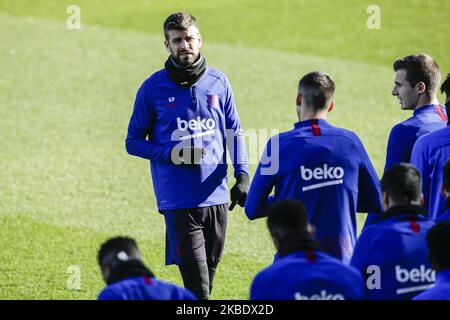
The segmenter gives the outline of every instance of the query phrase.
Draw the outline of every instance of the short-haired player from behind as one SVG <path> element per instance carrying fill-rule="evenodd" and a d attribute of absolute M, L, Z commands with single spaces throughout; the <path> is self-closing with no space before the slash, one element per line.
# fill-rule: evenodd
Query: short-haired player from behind
<path fill-rule="evenodd" d="M 307 74 L 299 80 L 296 104 L 298 120 L 292 130 L 280 134 L 271 138 L 267 144 L 266 149 L 255 173 L 245 207 L 245 211 L 249 219 L 262 218 L 271 202 L 286 199 L 296 199 L 301 201 L 307 206 L 309 222 L 317 227 L 316 239 L 321 245 L 323 251 L 348 263 L 351 257 L 357 236 L 356 220 L 356 212 L 381 212 L 381 194 L 379 188 L 379 178 L 361 141 L 356 134 L 348 130 L 336 127 L 327 121 L 327 116 L 334 106 L 335 81 L 327 74 L 319 71 L 315 71 Z M 267 167 L 278 161 L 278 169 L 268 173 Z M 274 196 L 269 195 L 274 188 Z M 280 145 L 278 149 L 272 146 Z"/>
<path fill-rule="evenodd" d="M 439 222 L 428 231 L 427 236 L 427 241 L 429 253 L 429 258 L 433 268 L 436 272 L 436 283 L 434 287 L 416 296 L 413 300 L 450 300 L 450 225 L 450 221 L 442 221 L 444 222 Z"/>
<path fill-rule="evenodd" d="M 434 285 L 435 276 L 428 259 L 428 251 L 426 245 L 426 233 L 433 226 L 434 222 L 427 219 L 427 211 L 421 205 L 422 200 L 421 191 L 421 180 L 420 173 L 412 164 L 400 163 L 391 167 L 384 173 L 381 183 L 384 212 L 379 222 L 364 229 L 358 239 L 352 259 L 351 265 L 357 268 L 366 279 L 366 283 L 370 300 L 408 300 Z"/>
<path fill-rule="evenodd" d="M 447 112 L 447 115 L 450 115 L 450 72 L 442 84 L 440 89 L 442 93 L 446 95 L 445 104 Z M 450 118 L 448 121 L 448 124 L 450 124 Z"/>
<path fill-rule="evenodd" d="M 308 224 L 306 208 L 301 202 L 294 200 L 281 200 L 269 208 L 267 222 L 268 227 L 275 246 L 278 251 L 279 258 L 270 266 L 257 274 L 252 283 L 249 297 L 253 300 L 334 300 L 365 299 L 365 289 L 363 279 L 356 269 L 345 265 L 339 260 L 321 251 L 317 242 L 313 240 L 312 232 L 314 228 Z"/>
<path fill-rule="evenodd" d="M 195 296 L 189 291 L 185 289 L 169 283 L 156 279 L 154 275 L 144 264 L 136 242 L 134 239 L 126 237 L 116 237 L 108 240 L 102 244 L 98 253 L 98 262 L 100 266 L 103 278 L 107 285 L 101 292 L 98 297 L 99 300 L 196 300 Z"/>
<path fill-rule="evenodd" d="M 438 221 L 450 221 L 450 160 L 449 158 L 444 166 L 443 171 L 442 196 L 443 195 L 446 200 L 445 201 L 444 208 L 442 214 L 435 220 Z"/>

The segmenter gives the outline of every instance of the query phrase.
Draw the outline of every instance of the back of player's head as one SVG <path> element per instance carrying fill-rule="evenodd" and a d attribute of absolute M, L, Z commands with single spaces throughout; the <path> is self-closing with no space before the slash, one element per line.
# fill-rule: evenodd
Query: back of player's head
<path fill-rule="evenodd" d="M 427 233 L 427 241 L 429 253 L 429 257 L 432 264 L 436 271 L 441 271 L 446 269 L 450 269 L 450 221 L 442 221 L 434 225 Z"/>
<path fill-rule="evenodd" d="M 450 159 L 449 159 L 444 166 L 443 171 L 443 189 L 448 193 L 450 193 Z"/>
<path fill-rule="evenodd" d="M 302 102 L 308 106 L 316 111 L 328 108 L 330 102 L 332 101 L 335 90 L 335 84 L 331 77 L 327 74 L 319 71 L 315 71 L 307 74 L 300 79 L 298 86 L 298 93 L 302 95 Z"/>
<path fill-rule="evenodd" d="M 304 205 L 300 202 L 296 200 L 282 200 L 277 202 L 270 207 L 267 212 L 267 223 L 268 227 L 272 234 L 275 230 L 279 234 L 303 233 L 307 230 L 308 222 L 307 215 L 307 211 Z"/>
<path fill-rule="evenodd" d="M 410 83 L 411 87 L 413 87 L 420 82 L 424 83 L 426 87 L 426 91 L 428 96 L 432 96 L 436 95 L 437 91 L 440 81 L 441 76 L 439 67 L 436 61 L 430 56 L 426 54 L 422 53 L 407 56 L 399 59 L 395 61 L 393 65 L 394 71 L 402 70 L 406 70 L 406 80 Z"/>
<path fill-rule="evenodd" d="M 130 258 L 135 259 L 140 257 L 139 250 L 136 242 L 134 239 L 127 237 L 115 237 L 108 240 L 102 244 L 98 253 L 98 263 L 102 268 L 106 265 L 114 264 L 116 262 L 129 260 Z"/>
<path fill-rule="evenodd" d="M 197 21 L 195 17 L 189 13 L 185 12 L 178 12 L 170 15 L 165 21 L 163 27 L 164 32 L 166 40 L 168 40 L 169 36 L 169 31 L 172 30 L 187 31 L 191 26 L 195 26 L 198 30 L 198 26 Z"/>
<path fill-rule="evenodd" d="M 410 164 L 406 163 L 402 163 L 394 165 L 385 172 L 381 180 L 381 187 L 382 191 L 387 193 L 397 204 L 409 204 L 414 203 L 419 204 L 421 199 L 422 182 L 420 173 L 417 168 Z"/>

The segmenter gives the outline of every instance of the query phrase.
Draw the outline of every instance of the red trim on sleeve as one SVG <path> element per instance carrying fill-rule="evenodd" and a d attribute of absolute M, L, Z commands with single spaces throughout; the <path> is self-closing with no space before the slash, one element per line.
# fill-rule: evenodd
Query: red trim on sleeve
<path fill-rule="evenodd" d="M 318 126 L 318 121 L 317 119 L 313 119 L 312 121 L 311 119 L 311 129 L 314 136 L 319 136 L 321 135 L 321 131 L 319 125 Z"/>

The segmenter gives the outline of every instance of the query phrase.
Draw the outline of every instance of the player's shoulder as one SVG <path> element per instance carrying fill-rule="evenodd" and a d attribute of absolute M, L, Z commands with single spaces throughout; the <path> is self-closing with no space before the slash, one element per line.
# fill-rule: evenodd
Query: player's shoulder
<path fill-rule="evenodd" d="M 150 86 L 154 85 L 164 79 L 164 81 L 167 77 L 167 73 L 165 69 L 161 69 L 152 74 L 146 79 L 144 81 L 142 84 L 142 86 Z"/>
<path fill-rule="evenodd" d="M 340 137 L 343 141 L 347 141 L 359 150 L 364 147 L 362 142 L 358 135 L 353 131 L 348 129 L 343 128 L 334 126 L 330 126 L 329 130 L 329 134 L 335 136 Z"/>
<path fill-rule="evenodd" d="M 154 73 L 144 80 L 139 88 L 138 94 L 147 94 L 149 93 L 155 88 L 163 83 L 168 83 L 168 77 L 166 72 L 164 68 Z"/>
<path fill-rule="evenodd" d="M 229 80 L 227 76 L 224 73 L 217 69 L 208 66 L 206 70 L 206 76 L 207 76 L 216 80 L 222 83 L 223 86 L 225 87 L 229 86 Z"/>
<path fill-rule="evenodd" d="M 396 230 L 394 225 L 385 219 L 384 219 L 374 224 L 366 227 L 365 227 L 361 233 L 356 243 L 360 245 L 368 246 L 375 243 L 380 239 L 386 238 L 389 234 L 395 234 Z"/>
<path fill-rule="evenodd" d="M 167 295 L 172 299 L 181 300 L 194 300 L 196 299 L 194 295 L 188 290 L 177 285 L 166 281 L 154 278 L 152 278 L 152 281 L 153 285 L 157 291 L 166 291 L 170 294 Z"/>
<path fill-rule="evenodd" d="M 123 299 L 122 295 L 124 291 L 123 290 L 123 286 L 119 284 L 121 283 L 116 283 L 107 286 L 100 292 L 97 299 L 100 300 L 114 300 Z"/>
<path fill-rule="evenodd" d="M 421 136 L 422 137 L 419 137 L 416 143 L 419 147 L 427 147 L 425 146 L 431 147 L 435 146 L 438 147 L 442 145 L 446 145 L 450 144 L 450 126 L 446 127 L 429 133 Z"/>

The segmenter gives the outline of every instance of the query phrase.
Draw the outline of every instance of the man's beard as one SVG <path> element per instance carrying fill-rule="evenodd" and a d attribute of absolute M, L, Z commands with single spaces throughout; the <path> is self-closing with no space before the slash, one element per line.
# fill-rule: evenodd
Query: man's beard
<path fill-rule="evenodd" d="M 185 66 L 193 64 L 194 62 L 198 60 L 199 56 L 199 54 L 195 55 L 191 52 L 187 51 L 192 54 L 190 55 L 184 55 L 182 56 L 186 59 L 180 58 L 181 55 L 180 54 L 177 56 L 172 53 L 171 55 L 173 60 L 178 64 L 181 65 Z"/>

